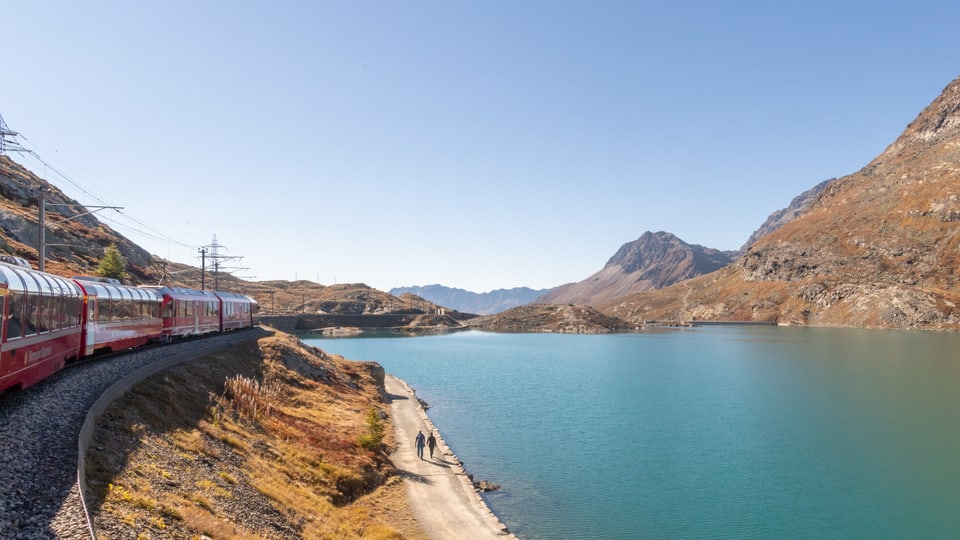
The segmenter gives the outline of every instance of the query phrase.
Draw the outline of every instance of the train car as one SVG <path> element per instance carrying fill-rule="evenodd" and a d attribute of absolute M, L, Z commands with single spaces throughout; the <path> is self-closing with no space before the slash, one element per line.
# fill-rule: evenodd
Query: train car
<path fill-rule="evenodd" d="M 162 333 L 164 340 L 172 340 L 180 338 L 220 332 L 220 300 L 211 292 L 177 287 L 157 286 L 142 286 L 141 289 L 154 290 L 162 297 L 161 315 L 163 328 Z"/>
<path fill-rule="evenodd" d="M 161 307 L 162 297 L 157 291 L 122 285 L 116 280 L 80 276 L 73 279 L 83 291 L 85 305 L 81 348 L 83 356 L 92 356 L 96 354 L 138 347 L 162 339 L 163 323 L 161 317 Z"/>
<path fill-rule="evenodd" d="M 243 294 L 220 291 L 215 291 L 214 293 L 220 301 L 220 332 L 251 327 L 257 325 L 258 304 L 255 300 Z"/>
<path fill-rule="evenodd" d="M 4 258 L 8 262 L 0 261 L 0 351 L 0 391 L 16 387 L 25 388 L 62 369 L 67 362 L 79 358 L 81 352 L 83 297 L 82 289 L 72 280 L 32 270 L 26 261 Z"/>

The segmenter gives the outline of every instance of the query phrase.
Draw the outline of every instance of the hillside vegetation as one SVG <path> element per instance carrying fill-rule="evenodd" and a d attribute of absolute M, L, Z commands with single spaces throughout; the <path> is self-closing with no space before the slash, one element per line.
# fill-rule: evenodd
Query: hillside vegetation
<path fill-rule="evenodd" d="M 91 504 L 99 537 L 114 540 L 134 538 L 422 538 L 406 502 L 402 484 L 385 452 L 395 444 L 383 392 L 383 369 L 375 363 L 351 362 L 307 346 L 289 334 L 277 333 L 154 375 L 115 402 L 100 418 L 87 460 Z M 383 441 L 369 438 L 378 431 Z"/>

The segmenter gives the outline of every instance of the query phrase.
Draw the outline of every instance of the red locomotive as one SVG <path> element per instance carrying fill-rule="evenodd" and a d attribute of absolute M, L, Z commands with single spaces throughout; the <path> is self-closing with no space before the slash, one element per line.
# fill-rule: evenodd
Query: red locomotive
<path fill-rule="evenodd" d="M 102 353 L 139 347 L 160 340 L 166 341 L 193 336 L 252 327 L 257 324 L 258 303 L 250 297 L 241 294 L 168 287 L 130 287 L 113 280 L 85 277 L 65 278 L 33 270 L 24 259 L 0 258 L 0 392 L 15 387 L 25 388 L 59 371 L 69 362 Z"/>

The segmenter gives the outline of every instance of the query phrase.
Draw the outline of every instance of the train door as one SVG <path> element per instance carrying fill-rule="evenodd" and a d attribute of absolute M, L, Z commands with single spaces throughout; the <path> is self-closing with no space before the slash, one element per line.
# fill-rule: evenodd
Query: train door
<path fill-rule="evenodd" d="M 96 296 L 92 296 L 88 292 L 86 305 L 87 309 L 85 330 L 84 328 L 86 349 L 83 353 L 87 356 L 93 355 L 95 349 L 98 320 L 97 306 L 98 302 Z"/>

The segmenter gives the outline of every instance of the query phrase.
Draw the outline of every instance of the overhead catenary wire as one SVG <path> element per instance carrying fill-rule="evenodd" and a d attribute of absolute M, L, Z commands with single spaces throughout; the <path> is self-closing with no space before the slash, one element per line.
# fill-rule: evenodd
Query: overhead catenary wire
<path fill-rule="evenodd" d="M 54 173 L 86 197 L 99 203 L 102 208 L 113 209 L 120 218 L 100 214 L 97 218 L 126 236 L 136 236 L 157 241 L 164 241 L 191 250 L 201 243 L 185 241 L 155 227 L 117 206 L 112 206 L 102 197 L 72 178 L 59 167 L 55 167 L 42 157 L 39 146 L 21 134 L 8 129 L 0 116 L 1 135 L 4 139 L 4 145 L 1 149 L 10 148 L 35 160 Z M 202 247 L 212 247 L 214 253 L 215 277 L 221 270 L 230 275 L 235 271 L 250 270 L 245 267 L 225 267 L 221 263 L 225 261 L 239 260 L 243 257 L 219 255 L 216 249 L 224 246 L 218 244 L 214 234 L 212 244 Z M 27 142 L 31 148 L 23 146 L 19 139 Z M 89 204 L 81 204 L 80 206 L 94 208 Z M 50 224 L 55 226 L 57 222 Z"/>
<path fill-rule="evenodd" d="M 97 216 L 100 220 L 106 222 L 116 229 L 135 234 L 154 240 L 166 241 L 187 249 L 192 249 L 201 244 L 200 242 L 190 242 L 177 238 L 146 223 L 131 214 L 120 209 L 115 209 L 115 212 L 142 228 L 138 229 L 125 224 L 118 220 L 112 219 L 105 215 Z M 111 206 L 104 199 L 76 181 L 59 168 L 54 166 L 40 155 L 40 147 L 21 134 L 17 134 L 20 138 L 29 143 L 30 148 L 26 148 L 31 157 L 75 188 L 83 195 L 105 206 Z M 151 233 L 144 233 L 143 229 L 149 230 Z"/>

